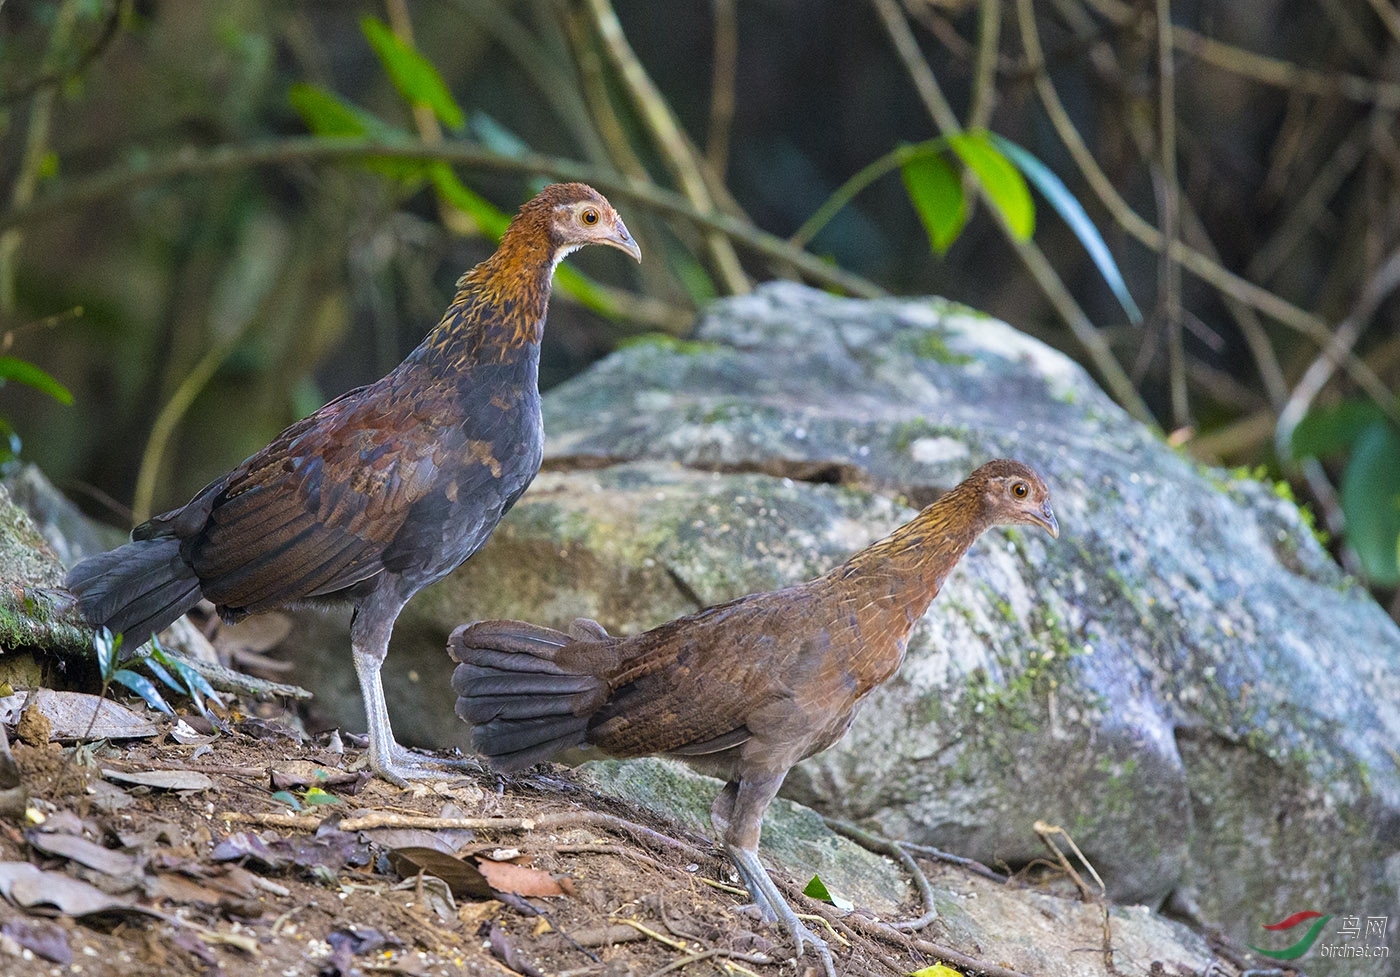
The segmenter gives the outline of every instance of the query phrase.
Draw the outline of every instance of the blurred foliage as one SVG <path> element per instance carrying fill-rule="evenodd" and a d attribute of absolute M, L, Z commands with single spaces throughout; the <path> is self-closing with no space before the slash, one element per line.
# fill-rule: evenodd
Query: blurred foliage
<path fill-rule="evenodd" d="M 10 0 L 0 11 L 0 334 L 14 335 L 12 354 L 75 393 L 71 410 L 14 383 L 0 390 L 0 416 L 26 434 L 24 450 L 76 495 L 171 506 L 331 395 L 383 374 L 437 321 L 461 272 L 489 253 L 509 214 L 543 182 L 564 175 L 595 180 L 621 210 L 648 258 L 640 267 L 584 251 L 562 268 L 541 364 L 545 385 L 567 377 L 629 337 L 656 332 L 683 339 L 700 304 L 769 277 L 792 276 L 851 293 L 941 293 L 1004 318 L 1083 361 L 1126 409 L 1167 429 L 1173 442 L 1207 462 L 1259 466 L 1292 479 L 1338 541 L 1338 556 L 1390 596 L 1397 578 L 1395 504 L 1380 483 L 1392 473 L 1400 428 L 1400 334 L 1394 290 L 1400 283 L 1400 85 L 1389 80 L 1400 31 L 1371 0 L 1273 0 L 1231 5 L 1171 4 L 1173 24 L 1157 24 L 1158 5 L 1107 0 L 712 0 L 704 5 L 627 0 L 389 0 L 329 4 L 264 0 Z M 1349 410 L 1369 417 L 1328 441 L 1315 433 Z M 354 142 L 388 148 L 356 159 L 335 148 Z M 1031 190 L 1051 206 L 1035 215 Z"/>

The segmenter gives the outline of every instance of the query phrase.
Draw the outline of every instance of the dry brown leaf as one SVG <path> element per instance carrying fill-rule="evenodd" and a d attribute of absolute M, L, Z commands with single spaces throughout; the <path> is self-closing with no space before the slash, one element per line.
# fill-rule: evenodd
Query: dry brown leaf
<path fill-rule="evenodd" d="M 50 833 L 31 830 L 25 833 L 25 838 L 32 847 L 46 854 L 63 857 L 110 876 L 135 882 L 141 870 L 141 861 L 128 854 L 106 848 L 77 835 Z"/>
<path fill-rule="evenodd" d="M 498 892 L 511 893 L 524 897 L 546 897 L 565 895 L 564 888 L 551 875 L 538 869 L 507 862 L 495 862 L 487 860 L 478 860 L 477 867 L 493 890 Z"/>
<path fill-rule="evenodd" d="M 167 790 L 209 790 L 214 788 L 214 782 L 206 775 L 197 771 L 180 770 L 126 771 L 102 768 L 103 778 L 121 783 Z"/>

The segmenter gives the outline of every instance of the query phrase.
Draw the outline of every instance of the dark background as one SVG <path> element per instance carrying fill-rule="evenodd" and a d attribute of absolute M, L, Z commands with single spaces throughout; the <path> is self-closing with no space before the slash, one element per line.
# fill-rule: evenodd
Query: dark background
<path fill-rule="evenodd" d="M 23 438 L 23 454 L 97 515 L 126 525 L 143 456 L 158 460 L 152 510 L 174 505 L 330 396 L 383 374 L 438 320 L 458 275 L 491 251 L 494 241 L 449 218 L 429 187 L 359 167 L 306 158 L 159 180 L 60 207 L 87 179 L 171 160 L 192 148 L 243 147 L 308 133 L 287 95 L 294 82 L 316 85 L 412 134 L 420 129 L 360 31 L 362 15 L 405 27 L 469 116 L 463 138 L 503 153 L 515 146 L 675 189 L 677 180 L 597 36 L 598 4 L 563 0 L 352 2 L 13 0 L 0 6 L 0 210 L 17 221 L 0 237 L 0 352 L 39 364 L 74 393 L 69 407 L 13 382 L 0 389 L 0 414 Z M 1388 398 L 1336 370 L 1313 403 L 1393 401 L 1400 372 L 1400 338 L 1384 269 L 1399 243 L 1400 15 L 1387 24 L 1368 0 L 1172 3 L 1176 162 L 1186 240 L 1262 291 L 1317 315 L 1329 333 L 1363 304 L 1355 350 Z M 1030 149 L 1065 181 L 1099 227 L 1148 321 L 1133 328 L 1069 228 L 1041 201 L 1034 241 L 1093 323 L 1163 431 L 1205 463 L 1267 467 L 1340 530 L 1341 505 L 1327 493 L 1349 463 L 1345 446 L 1312 476 L 1274 454 L 1276 419 L 1321 344 L 1265 315 L 1252 348 L 1220 288 L 1183 271 L 1178 302 L 1169 302 L 1167 265 L 1131 235 L 1083 178 L 1037 93 L 1014 1 L 894 3 L 958 117 L 966 123 L 975 91 L 991 100 L 989 127 Z M 721 207 L 757 228 L 788 237 L 855 171 L 898 145 L 938 135 L 874 3 L 825 0 L 614 1 L 627 40 L 702 160 L 712 144 L 716 37 L 737 43 L 726 158 L 708 173 Z M 1051 81 L 1106 178 L 1143 220 L 1162 229 L 1170 182 L 1161 157 L 1163 110 L 1156 3 L 1043 0 L 1032 5 Z M 897 172 L 864 190 L 808 248 L 893 293 L 947 295 L 1002 318 L 1080 359 L 1102 376 L 982 205 L 946 256 L 934 256 Z M 639 297 L 601 317 L 556 292 L 543 352 L 545 386 L 569 377 L 628 337 L 657 329 L 684 336 L 699 305 L 727 290 L 693 224 L 612 194 L 647 255 L 642 267 L 595 248 L 569 260 L 588 275 Z M 499 208 L 512 213 L 541 180 L 464 167 L 456 175 Z M 790 267 L 739 247 L 751 281 L 792 274 Z M 995 70 L 978 77 L 975 52 L 997 13 Z M 149 443 L 161 409 L 190 393 L 158 452 Z M 1272 389 L 1262 376 L 1260 342 L 1280 368 Z M 1211 63 L 1198 52 L 1201 37 L 1229 45 Z M 1187 402 L 1172 405 L 1173 369 Z M 187 382 L 205 361 L 208 382 Z"/>

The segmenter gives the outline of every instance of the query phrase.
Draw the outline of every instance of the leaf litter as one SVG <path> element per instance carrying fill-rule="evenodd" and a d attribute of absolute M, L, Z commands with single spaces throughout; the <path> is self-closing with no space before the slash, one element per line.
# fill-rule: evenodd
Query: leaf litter
<path fill-rule="evenodd" d="M 79 759 L 47 740 L 13 749 L 40 825 L 0 817 L 0 973 L 13 972 L 6 954 L 27 954 L 35 973 L 67 974 L 66 959 L 88 976 L 159 972 L 168 977 L 409 973 L 429 977 L 460 974 L 645 975 L 707 953 L 729 973 L 778 974 L 783 945 L 752 931 L 757 924 L 737 909 L 746 900 L 712 885 L 730 876 L 727 860 L 708 840 L 553 774 L 504 781 L 487 773 L 400 790 L 352 769 L 358 754 L 340 752 L 341 736 L 322 746 L 275 720 L 250 719 L 226 725 L 186 715 L 158 736 L 81 747 Z M 906 973 L 935 961 L 886 946 L 885 957 L 849 958 L 858 973 Z M 273 797 L 277 792 L 332 798 L 340 803 L 304 803 L 299 813 Z M 214 751 L 200 764 L 189 759 L 194 748 Z"/>

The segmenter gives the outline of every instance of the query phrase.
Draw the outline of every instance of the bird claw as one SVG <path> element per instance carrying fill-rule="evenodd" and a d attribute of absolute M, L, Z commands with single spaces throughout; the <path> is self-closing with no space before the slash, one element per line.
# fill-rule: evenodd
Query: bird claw
<path fill-rule="evenodd" d="M 371 756 L 370 763 L 373 770 L 385 779 L 399 787 L 407 787 L 411 780 L 444 780 L 474 772 L 479 773 L 483 769 L 479 761 L 473 758 L 445 758 L 428 756 L 395 744 L 390 748 L 388 758 Z"/>

